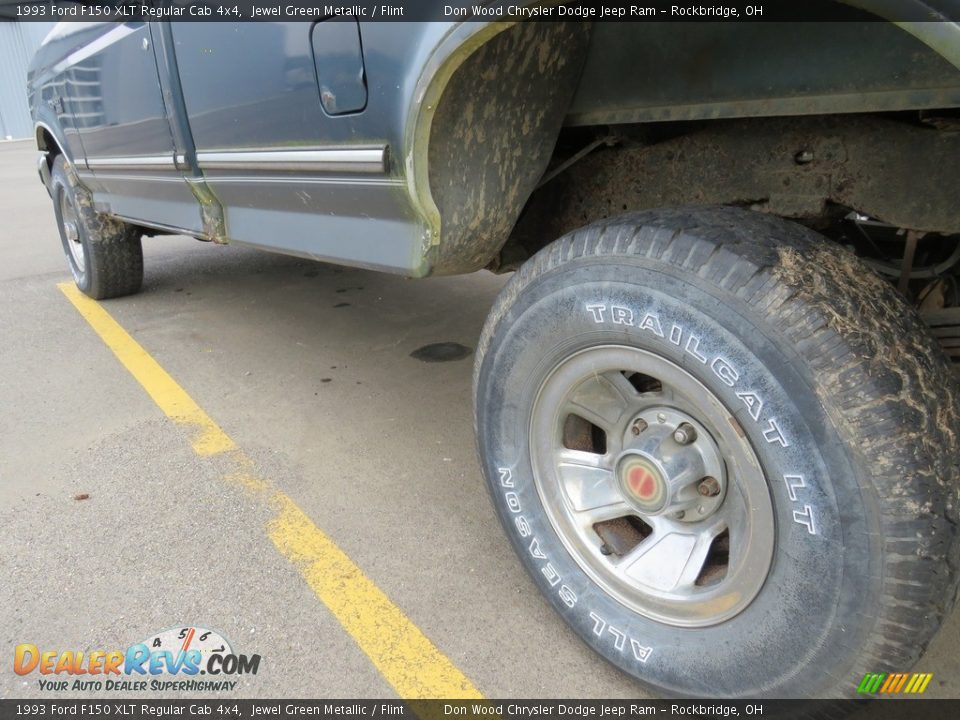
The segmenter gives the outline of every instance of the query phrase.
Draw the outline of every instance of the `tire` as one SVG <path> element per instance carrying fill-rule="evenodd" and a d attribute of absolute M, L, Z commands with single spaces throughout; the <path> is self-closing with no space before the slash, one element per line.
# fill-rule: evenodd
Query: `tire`
<path fill-rule="evenodd" d="M 560 615 L 592 649 L 660 696 L 837 697 L 854 695 L 865 673 L 908 671 L 917 661 L 956 600 L 960 557 L 957 525 L 960 470 L 960 403 L 950 365 L 911 307 L 855 257 L 802 226 L 732 207 L 648 211 L 603 221 L 567 235 L 538 253 L 505 285 L 484 327 L 474 367 L 475 425 L 480 460 L 497 514 L 524 566 Z"/>
<path fill-rule="evenodd" d="M 51 177 L 51 195 L 64 252 L 77 286 L 85 294 L 97 300 L 133 294 L 141 289 L 143 277 L 143 258 L 140 232 L 133 226 L 95 211 L 88 191 L 81 186 L 74 170 L 61 154 L 54 159 Z"/>

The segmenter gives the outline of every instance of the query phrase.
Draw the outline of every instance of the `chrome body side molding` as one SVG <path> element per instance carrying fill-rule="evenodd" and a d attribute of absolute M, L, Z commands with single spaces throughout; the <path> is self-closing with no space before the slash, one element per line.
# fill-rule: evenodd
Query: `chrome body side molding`
<path fill-rule="evenodd" d="M 126 170 L 139 169 L 175 169 L 174 158 L 170 156 L 131 156 L 87 158 L 87 166 L 94 171 L 106 169 L 122 169 Z"/>
<path fill-rule="evenodd" d="M 354 146 L 323 148 L 271 149 L 234 151 L 205 151 L 197 153 L 197 161 L 202 170 L 223 170 L 276 171 L 346 173 L 385 173 L 387 169 L 387 145 L 375 146 Z"/>

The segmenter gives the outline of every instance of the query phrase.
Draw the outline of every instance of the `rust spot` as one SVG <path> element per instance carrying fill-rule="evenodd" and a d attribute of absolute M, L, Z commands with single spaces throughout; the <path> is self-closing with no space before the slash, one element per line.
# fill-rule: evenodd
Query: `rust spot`
<path fill-rule="evenodd" d="M 652 529 L 638 517 L 632 516 L 626 516 L 594 524 L 594 529 L 603 541 L 607 550 L 611 553 L 621 557 L 625 555 L 652 533 Z"/>
<path fill-rule="evenodd" d="M 739 437 L 744 438 L 745 436 L 745 432 L 740 424 L 733 416 L 729 416 L 728 420 L 730 424 L 737 433 Z"/>

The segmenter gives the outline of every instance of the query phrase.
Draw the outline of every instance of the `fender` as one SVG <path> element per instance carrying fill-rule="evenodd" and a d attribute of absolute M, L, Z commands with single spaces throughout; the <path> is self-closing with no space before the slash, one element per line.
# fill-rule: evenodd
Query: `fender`
<path fill-rule="evenodd" d="M 72 165 L 73 161 L 70 156 L 65 150 L 65 145 L 54 130 L 46 122 L 37 120 L 34 126 L 35 139 L 39 153 L 37 159 L 37 171 L 42 184 L 50 196 L 51 192 L 50 186 L 53 157 L 57 154 L 63 154 Z M 51 143 L 55 146 L 50 147 Z"/>
<path fill-rule="evenodd" d="M 491 264 L 549 162 L 586 57 L 591 27 L 589 23 L 464 22 L 453 25 L 425 63 L 414 91 L 406 125 L 404 165 L 409 197 L 427 225 L 429 244 L 424 253 L 433 273 L 442 275 L 476 271 Z M 462 117 L 475 118 L 476 125 L 461 121 Z M 490 68 L 502 70 L 494 79 Z"/>
<path fill-rule="evenodd" d="M 40 113 L 34 124 L 34 130 L 35 140 L 38 150 L 46 155 L 53 154 L 63 154 L 71 164 L 76 164 L 74 158 L 67 148 L 66 144 L 63 140 L 63 132 L 52 113 Z M 49 146 L 52 140 L 54 147 Z"/>
<path fill-rule="evenodd" d="M 852 6 L 867 11 L 892 22 L 918 39 L 960 70 L 960 25 L 957 21 L 960 16 L 960 3 L 955 0 L 838 0 Z M 918 20 L 903 21 L 903 17 L 918 18 Z"/>
<path fill-rule="evenodd" d="M 415 207 L 427 222 L 431 247 L 440 243 L 441 222 L 440 212 L 435 203 L 429 186 L 428 149 L 432 124 L 440 98 L 454 73 L 472 53 L 496 35 L 511 27 L 513 23 L 485 22 L 466 22 L 453 24 L 447 34 L 440 41 L 421 71 L 405 125 L 406 131 L 405 145 L 408 151 L 403 159 L 408 190 Z"/>

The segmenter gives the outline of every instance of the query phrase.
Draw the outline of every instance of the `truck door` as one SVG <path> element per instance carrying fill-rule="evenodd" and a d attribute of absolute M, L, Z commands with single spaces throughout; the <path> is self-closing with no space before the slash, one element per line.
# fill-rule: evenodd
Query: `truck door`
<path fill-rule="evenodd" d="M 200 170 L 224 208 L 229 240 L 298 255 L 371 267 L 410 271 L 418 230 L 409 222 L 399 166 L 391 165 L 388 150 L 402 128 L 394 103 L 400 96 L 396 82 L 382 88 L 368 82 L 358 23 L 354 19 L 330 18 L 319 22 L 171 23 L 181 87 Z M 374 57 L 374 62 L 388 64 L 391 59 Z"/>
<path fill-rule="evenodd" d="M 159 81 L 150 22 L 103 22 L 97 23 L 99 36 L 89 41 L 72 67 L 76 81 L 72 86 L 74 115 L 86 156 L 88 169 L 80 174 L 94 192 L 95 201 L 107 203 L 114 214 L 152 226 L 198 232 L 201 226 L 198 204 L 177 166 L 175 147 Z"/>

